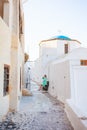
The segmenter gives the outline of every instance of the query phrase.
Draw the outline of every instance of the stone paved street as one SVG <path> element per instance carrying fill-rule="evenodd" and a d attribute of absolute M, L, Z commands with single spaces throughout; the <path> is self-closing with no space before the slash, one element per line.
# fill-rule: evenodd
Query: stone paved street
<path fill-rule="evenodd" d="M 64 111 L 64 105 L 60 102 L 56 100 L 57 99 L 51 97 L 48 93 L 44 93 L 37 91 L 37 87 L 34 91 L 34 89 L 32 90 L 33 96 L 29 97 L 22 97 L 21 101 L 20 108 L 19 112 L 9 112 L 6 118 L 6 120 L 0 123 L 0 130 L 73 130 L 73 129 L 70 123 L 67 118 L 66 113 Z M 35 87 L 34 84 L 33 86 Z"/>

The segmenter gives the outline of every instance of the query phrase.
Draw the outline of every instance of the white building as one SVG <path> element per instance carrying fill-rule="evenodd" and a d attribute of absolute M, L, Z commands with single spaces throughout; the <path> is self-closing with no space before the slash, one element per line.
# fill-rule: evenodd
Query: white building
<path fill-rule="evenodd" d="M 56 36 L 58 37 L 54 37 L 50 39 L 41 41 L 39 45 L 39 53 L 40 51 L 39 55 L 39 59 L 36 60 L 35 68 L 36 72 L 38 70 L 37 74 L 39 73 L 41 79 L 41 76 L 44 76 L 42 75 L 47 74 L 49 77 L 48 71 L 48 67 L 50 63 L 51 62 L 62 56 L 63 56 L 68 53 L 75 49 L 76 48 L 80 47 L 80 42 L 76 40 L 71 39 L 65 36 Z"/>
<path fill-rule="evenodd" d="M 39 69 L 35 64 L 36 68 L 35 66 L 36 71 L 42 75 L 45 73 L 48 75 L 49 83 L 50 83 L 49 88 L 49 93 L 67 105 L 64 106 L 66 106 L 65 109 L 70 120 L 75 130 L 87 130 L 87 93 L 86 95 L 87 87 L 87 50 L 86 48 L 82 48 L 80 47 L 81 45 L 79 41 L 71 39 L 67 37 L 63 36 L 58 36 L 58 37 L 47 40 L 42 41 L 40 44 L 40 57 L 38 61 L 39 61 Z M 39 70 L 40 67 L 40 72 Z M 85 115 L 85 119 L 84 117 Z"/>
<path fill-rule="evenodd" d="M 19 104 L 21 96 L 21 91 L 24 84 L 24 79 L 23 75 L 24 67 L 24 17 L 22 5 L 22 0 L 0 0 L 0 120 L 2 120 L 3 116 L 5 116 L 9 110 L 13 111 L 17 111 L 19 108 Z"/>

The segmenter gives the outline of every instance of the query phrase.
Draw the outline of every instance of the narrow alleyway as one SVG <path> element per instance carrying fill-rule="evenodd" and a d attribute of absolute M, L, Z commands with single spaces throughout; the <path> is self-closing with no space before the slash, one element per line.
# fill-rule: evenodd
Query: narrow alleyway
<path fill-rule="evenodd" d="M 60 102 L 56 100 L 57 99 L 51 97 L 48 93 L 43 93 L 36 90 L 38 89 L 34 83 L 31 89 L 33 95 L 30 97 L 22 97 L 21 101 L 20 106 L 19 112 L 11 112 L 7 114 L 6 120 L 0 123 L 0 130 L 73 130 L 73 129 L 70 123 L 67 118 L 66 113 L 64 111 L 64 105 Z"/>

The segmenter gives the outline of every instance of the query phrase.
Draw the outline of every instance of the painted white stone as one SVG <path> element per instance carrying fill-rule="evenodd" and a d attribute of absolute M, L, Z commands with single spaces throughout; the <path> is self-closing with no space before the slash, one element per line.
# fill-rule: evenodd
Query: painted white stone
<path fill-rule="evenodd" d="M 69 41 L 67 40 L 45 40 L 40 43 L 40 58 L 35 62 L 39 64 L 35 64 L 35 68 L 34 69 L 37 74 L 41 75 L 41 76 L 46 73 L 48 77 L 49 81 L 49 90 L 48 90 L 50 94 L 65 103 L 66 103 L 66 111 L 69 118 L 75 129 L 75 130 L 79 129 L 80 130 L 86 130 L 87 128 L 87 121 L 83 121 L 82 119 L 78 119 L 85 116 L 87 117 L 87 93 L 86 95 L 87 89 L 87 66 L 81 66 L 81 60 L 87 60 L 87 48 L 82 48 L 78 41 L 74 40 Z M 68 53 L 66 54 L 64 54 L 64 44 L 67 44 L 68 42 L 69 48 Z M 71 100 L 69 101 L 71 102 L 66 102 L 67 99 Z M 75 123 L 78 122 L 78 125 Z M 71 105 L 69 104 L 73 104 L 73 106 Z M 39 69 L 40 68 L 42 69 Z"/>
<path fill-rule="evenodd" d="M 16 1 L 10 0 L 12 1 L 6 2 L 8 3 L 4 2 L 3 10 L 4 8 L 3 20 L 0 16 L 0 118 L 1 120 L 3 116 L 6 115 L 9 110 L 13 110 L 17 111 L 19 108 L 19 104 L 21 96 L 21 91 L 24 84 L 24 76 L 23 78 L 24 70 L 24 34 L 21 34 L 25 32 L 21 32 L 19 26 L 20 22 L 19 15 L 19 0 L 14 0 Z M 8 95 L 4 96 L 3 95 L 4 76 L 4 64 L 6 64 L 10 66 L 10 72 L 9 87 L 9 91 Z M 23 27 L 23 11 L 21 6 L 20 12 L 22 23 L 21 22 L 21 27 Z M 21 4 L 21 1 L 20 2 Z"/>

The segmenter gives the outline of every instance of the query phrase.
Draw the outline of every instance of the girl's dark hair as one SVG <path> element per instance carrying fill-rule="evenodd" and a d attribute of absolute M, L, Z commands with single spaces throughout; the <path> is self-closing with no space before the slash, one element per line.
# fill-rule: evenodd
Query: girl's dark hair
<path fill-rule="evenodd" d="M 46 73 L 44 76 L 45 77 L 47 77 Z"/>

